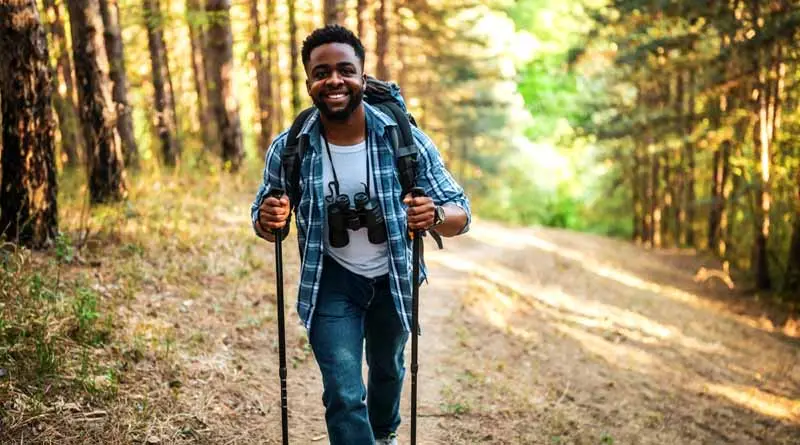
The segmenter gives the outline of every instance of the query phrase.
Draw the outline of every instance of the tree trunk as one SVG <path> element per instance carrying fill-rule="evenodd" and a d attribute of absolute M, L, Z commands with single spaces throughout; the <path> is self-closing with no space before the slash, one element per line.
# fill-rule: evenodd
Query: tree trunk
<path fill-rule="evenodd" d="M 46 12 L 45 16 L 49 18 L 49 29 L 55 54 L 56 66 L 54 67 L 52 79 L 55 93 L 53 97 L 59 124 L 59 130 L 61 134 L 61 149 L 62 162 L 71 167 L 79 165 L 81 160 L 82 144 L 80 132 L 80 126 L 76 104 L 76 93 L 73 78 L 73 71 L 67 43 L 66 34 L 63 21 L 61 5 L 56 4 L 54 0 L 42 0 Z"/>
<path fill-rule="evenodd" d="M 344 10 L 344 0 L 324 0 L 324 6 L 323 17 L 325 25 L 332 24 L 344 24 L 345 15 Z"/>
<path fill-rule="evenodd" d="M 756 199 L 756 220 L 753 265 L 758 289 L 766 290 L 771 288 L 771 280 L 769 274 L 768 249 L 768 241 L 770 230 L 770 218 L 769 214 L 771 203 L 770 159 L 770 126 L 768 114 L 768 100 L 767 94 L 768 86 L 766 73 L 757 55 L 756 65 L 759 78 L 756 103 L 757 119 L 754 134 L 755 139 L 754 143 L 757 148 L 755 151 L 758 176 L 755 187 Z"/>
<path fill-rule="evenodd" d="M 244 156 L 242 133 L 239 116 L 239 106 L 234 94 L 233 79 L 234 75 L 233 58 L 233 40 L 230 22 L 230 0 L 207 0 L 206 10 L 215 17 L 209 27 L 208 35 L 209 43 L 209 65 L 211 77 L 211 82 L 215 85 L 211 92 L 214 96 L 215 116 L 219 126 L 220 139 L 222 147 L 222 158 L 226 170 L 238 171 Z"/>
<path fill-rule="evenodd" d="M 94 203 L 99 203 L 122 200 L 126 195 L 125 171 L 118 133 L 115 127 L 116 122 L 109 75 L 107 71 L 108 63 L 103 40 L 103 29 L 98 0 L 67 0 L 70 18 L 74 62 L 78 87 L 82 126 L 88 155 L 90 200 Z"/>
<path fill-rule="evenodd" d="M 46 35 L 34 0 L 19 0 L 0 3 L 0 64 L 4 69 L 0 71 L 0 86 L 2 118 L 2 199 L 0 203 L 0 232 L 9 240 L 29 247 L 38 248 L 46 247 L 58 234 L 57 189 L 54 136 L 55 126 L 51 105 L 52 84 Z"/>
<path fill-rule="evenodd" d="M 722 257 L 725 255 L 725 245 L 722 234 L 724 225 L 728 224 L 725 210 L 727 201 L 726 191 L 730 170 L 730 165 L 729 161 L 731 152 L 731 142 L 727 140 L 721 143 L 719 147 L 714 149 L 712 163 L 711 209 L 709 213 L 708 244 L 708 248 Z"/>
<path fill-rule="evenodd" d="M 278 33 L 277 21 L 275 19 L 275 5 L 274 0 L 266 0 L 267 9 L 266 12 L 268 26 L 267 29 L 267 52 L 271 90 L 273 94 L 271 96 L 271 108 L 273 112 L 272 122 L 274 127 L 279 131 L 283 128 L 283 113 L 281 87 L 281 82 L 282 76 L 279 70 L 280 64 L 280 51 L 277 50 L 277 44 L 276 40 Z"/>
<path fill-rule="evenodd" d="M 682 172 L 683 180 L 685 188 L 681 202 L 681 212 L 684 216 L 681 219 L 682 224 L 681 229 L 681 245 L 695 247 L 695 241 L 694 229 L 696 202 L 695 181 L 696 159 L 694 146 L 691 140 L 691 136 L 694 130 L 696 90 L 696 74 L 694 70 L 690 70 L 688 77 L 688 100 L 686 114 L 686 120 L 684 154 L 686 165 Z"/>
<path fill-rule="evenodd" d="M 376 61 L 376 75 L 378 79 L 389 80 L 390 76 L 387 56 L 389 44 L 389 32 L 387 15 L 389 10 L 387 6 L 387 0 L 379 0 L 379 6 L 376 15 Z"/>
<path fill-rule="evenodd" d="M 632 180 L 633 208 L 633 241 L 637 244 L 642 244 L 645 238 L 644 231 L 644 207 L 643 198 L 645 191 L 640 187 L 643 167 L 643 157 L 641 148 L 641 144 L 637 141 L 635 145 L 633 160 Z"/>
<path fill-rule="evenodd" d="M 124 48 L 120 28 L 118 0 L 99 0 L 104 27 L 104 38 L 110 65 L 110 78 L 113 84 L 112 97 L 116 105 L 117 121 L 117 128 L 121 141 L 125 164 L 129 167 L 138 167 L 139 158 L 133 123 L 132 109 L 127 100 L 127 92 L 128 86 L 124 58 Z"/>
<path fill-rule="evenodd" d="M 292 112 L 294 116 L 298 115 L 301 107 L 300 96 L 300 85 L 298 59 L 299 55 L 298 46 L 298 30 L 295 11 L 295 0 L 287 0 L 288 2 L 290 53 L 291 60 L 290 65 L 291 96 Z"/>
<path fill-rule="evenodd" d="M 648 217 L 647 215 L 648 240 L 650 248 L 661 248 L 661 201 L 659 188 L 660 170 L 660 155 L 657 153 L 650 153 L 650 170 L 647 185 Z M 652 137 L 647 136 L 647 146 L 652 146 Z"/>
<path fill-rule="evenodd" d="M 143 9 L 147 27 L 148 41 L 152 70 L 152 76 L 155 98 L 155 108 L 157 120 L 157 131 L 161 141 L 163 160 L 167 166 L 176 166 L 180 156 L 180 147 L 177 135 L 177 116 L 175 110 L 175 101 L 168 62 L 166 47 L 163 35 L 164 18 L 161 13 L 159 0 L 143 0 Z"/>
<path fill-rule="evenodd" d="M 201 23 L 204 19 L 205 12 L 199 0 L 189 0 L 187 7 L 187 19 L 189 26 L 193 78 L 197 99 L 197 114 L 203 145 L 203 151 L 212 150 L 218 143 L 214 136 L 216 129 L 211 109 L 208 103 L 207 66 L 204 55 L 204 50 L 207 46 L 205 32 Z"/>
<path fill-rule="evenodd" d="M 364 18 L 367 2 L 366 0 L 357 0 L 356 8 L 357 28 L 357 36 L 363 41 L 365 38 L 365 23 L 366 19 Z"/>
<path fill-rule="evenodd" d="M 271 68 L 270 63 L 270 56 L 264 57 L 264 47 L 262 44 L 258 6 L 258 0 L 250 0 L 250 10 L 252 34 L 251 50 L 253 54 L 253 62 L 256 73 L 257 89 L 257 109 L 259 126 L 260 126 L 259 152 L 265 154 L 271 142 L 272 136 L 272 111 L 271 103 L 272 97 L 270 72 Z"/>
<path fill-rule="evenodd" d="M 397 21 L 396 30 L 396 57 L 398 64 L 397 81 L 407 98 L 411 98 L 408 94 L 409 89 L 407 64 L 408 62 L 408 57 L 407 44 L 409 31 L 404 20 L 404 16 L 401 11 L 404 5 L 404 0 L 395 0 L 395 16 Z"/>
<path fill-rule="evenodd" d="M 797 167 L 797 190 L 795 194 L 792 236 L 787 267 L 784 282 L 784 290 L 793 295 L 795 301 L 800 301 L 800 167 Z"/>

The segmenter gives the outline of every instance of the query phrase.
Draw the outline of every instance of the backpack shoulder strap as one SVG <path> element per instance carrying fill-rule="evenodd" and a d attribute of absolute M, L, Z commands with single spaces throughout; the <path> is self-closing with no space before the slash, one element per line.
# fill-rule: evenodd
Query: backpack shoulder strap
<path fill-rule="evenodd" d="M 375 105 L 379 110 L 394 120 L 397 124 L 397 128 L 392 127 L 390 130 L 390 136 L 392 143 L 397 167 L 402 188 L 403 196 L 416 186 L 417 164 L 417 158 L 418 150 L 412 134 L 410 121 L 408 116 L 397 104 L 387 101 Z"/>
<path fill-rule="evenodd" d="M 307 120 L 314 110 L 314 107 L 310 107 L 300 112 L 293 122 L 288 133 L 285 147 L 281 157 L 281 162 L 284 173 L 284 179 L 286 183 L 286 187 L 292 209 L 296 208 L 300 198 L 299 193 L 299 177 L 301 161 L 308 145 L 308 135 L 299 135 Z"/>
<path fill-rule="evenodd" d="M 403 111 L 400 106 L 393 102 L 386 101 L 374 105 L 384 113 L 393 118 L 399 128 L 390 127 L 390 135 L 395 153 L 395 158 L 401 184 L 403 197 L 416 186 L 418 149 L 411 130 L 411 125 L 416 125 L 412 117 Z M 441 237 L 435 230 L 431 230 L 430 233 L 439 248 L 442 249 L 443 245 Z"/>

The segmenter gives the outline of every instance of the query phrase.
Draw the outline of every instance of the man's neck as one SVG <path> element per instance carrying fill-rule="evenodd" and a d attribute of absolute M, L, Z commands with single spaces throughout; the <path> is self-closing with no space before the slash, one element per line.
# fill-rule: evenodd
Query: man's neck
<path fill-rule="evenodd" d="M 327 119 L 324 115 L 320 116 L 325 132 L 325 136 L 330 143 L 345 146 L 358 144 L 364 140 L 366 123 L 365 110 L 362 102 L 345 121 L 336 121 Z"/>

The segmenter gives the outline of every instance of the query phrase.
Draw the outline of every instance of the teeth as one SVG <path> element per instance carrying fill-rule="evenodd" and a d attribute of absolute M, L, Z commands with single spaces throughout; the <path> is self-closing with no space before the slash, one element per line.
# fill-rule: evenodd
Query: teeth
<path fill-rule="evenodd" d="M 337 99 L 341 98 L 345 96 L 345 94 L 332 94 L 328 95 L 328 97 L 333 99 Z"/>

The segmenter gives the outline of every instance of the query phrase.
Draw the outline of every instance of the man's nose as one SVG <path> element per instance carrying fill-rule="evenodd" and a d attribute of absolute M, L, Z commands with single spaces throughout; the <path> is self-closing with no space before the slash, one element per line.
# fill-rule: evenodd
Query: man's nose
<path fill-rule="evenodd" d="M 333 85 L 337 85 L 342 84 L 343 80 L 342 76 L 337 72 L 339 71 L 334 70 L 331 74 L 327 80 L 327 83 Z"/>

